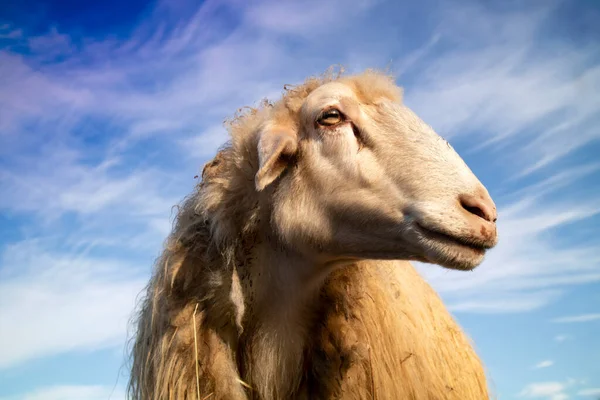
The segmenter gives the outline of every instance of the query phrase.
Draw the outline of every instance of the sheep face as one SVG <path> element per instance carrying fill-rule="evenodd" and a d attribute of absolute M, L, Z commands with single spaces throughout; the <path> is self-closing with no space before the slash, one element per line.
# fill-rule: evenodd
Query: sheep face
<path fill-rule="evenodd" d="M 480 264 L 487 250 L 497 243 L 496 208 L 487 190 L 451 146 L 395 97 L 382 95 L 371 96 L 351 79 L 323 84 L 307 96 L 295 116 L 285 121 L 273 119 L 263 127 L 258 143 L 260 168 L 256 176 L 256 185 L 263 201 L 269 204 L 271 227 L 285 244 L 303 253 L 315 255 L 327 261 L 364 259 L 404 259 L 435 263 L 449 268 L 469 270 Z"/>

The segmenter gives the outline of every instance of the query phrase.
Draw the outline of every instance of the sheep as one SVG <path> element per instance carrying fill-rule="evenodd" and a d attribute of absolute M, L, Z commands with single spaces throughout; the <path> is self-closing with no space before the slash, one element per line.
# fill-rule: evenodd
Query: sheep
<path fill-rule="evenodd" d="M 452 147 L 402 103 L 402 90 L 388 74 L 369 69 L 353 76 L 330 72 L 306 80 L 303 84 L 286 89 L 281 99 L 238 112 L 226 125 L 231 139 L 203 169 L 200 182 L 179 208 L 175 225 L 156 264 L 137 318 L 137 329 L 131 352 L 132 363 L 128 392 L 132 399 L 441 399 L 480 400 L 489 398 L 485 370 L 470 341 L 436 294 L 409 262 L 418 261 L 466 271 L 477 267 L 497 241 L 496 208 L 487 190 Z"/>

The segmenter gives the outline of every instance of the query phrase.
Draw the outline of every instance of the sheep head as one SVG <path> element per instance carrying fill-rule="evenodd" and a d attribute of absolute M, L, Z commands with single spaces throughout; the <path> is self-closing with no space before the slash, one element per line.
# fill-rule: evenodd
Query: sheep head
<path fill-rule="evenodd" d="M 401 90 L 391 78 L 377 73 L 366 74 L 335 79 L 316 87 L 295 103 L 283 101 L 273 106 L 258 131 L 257 141 L 258 167 L 255 177 L 255 188 L 264 209 L 268 209 L 270 228 L 284 245 L 306 254 L 328 261 L 364 259 L 406 259 L 438 264 L 450 268 L 468 270 L 481 264 L 487 250 L 497 244 L 496 208 L 487 190 L 451 146 L 401 102 Z"/>

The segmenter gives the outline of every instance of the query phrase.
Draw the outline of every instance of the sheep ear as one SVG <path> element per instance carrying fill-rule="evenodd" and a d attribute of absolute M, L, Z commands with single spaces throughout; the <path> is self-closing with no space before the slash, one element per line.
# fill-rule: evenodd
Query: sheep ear
<path fill-rule="evenodd" d="M 290 158 L 296 154 L 298 145 L 296 133 L 284 128 L 270 128 L 263 130 L 260 136 L 258 146 L 259 168 L 255 178 L 255 183 L 257 191 L 261 191 L 279 177 L 288 166 Z"/>

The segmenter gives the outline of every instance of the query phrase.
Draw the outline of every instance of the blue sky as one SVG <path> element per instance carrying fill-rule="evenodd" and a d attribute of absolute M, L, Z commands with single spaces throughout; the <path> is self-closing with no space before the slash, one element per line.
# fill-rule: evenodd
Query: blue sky
<path fill-rule="evenodd" d="M 476 343 L 499 399 L 594 399 L 600 397 L 600 28 L 600 4 L 596 1 L 421 1 L 348 0 L 275 2 L 233 0 L 197 2 L 181 0 L 148 3 L 139 1 L 7 1 L 0 10 L 0 399 L 94 400 L 123 398 L 127 375 L 123 351 L 128 318 L 170 228 L 173 207 L 193 188 L 196 173 L 227 137 L 220 123 L 238 108 L 280 95 L 284 83 L 296 83 L 339 62 L 351 73 L 368 67 L 391 68 L 405 90 L 405 102 L 454 145 L 492 194 L 499 207 L 500 242 L 476 271 L 465 273 L 419 264 L 419 271 L 428 279 Z"/>

